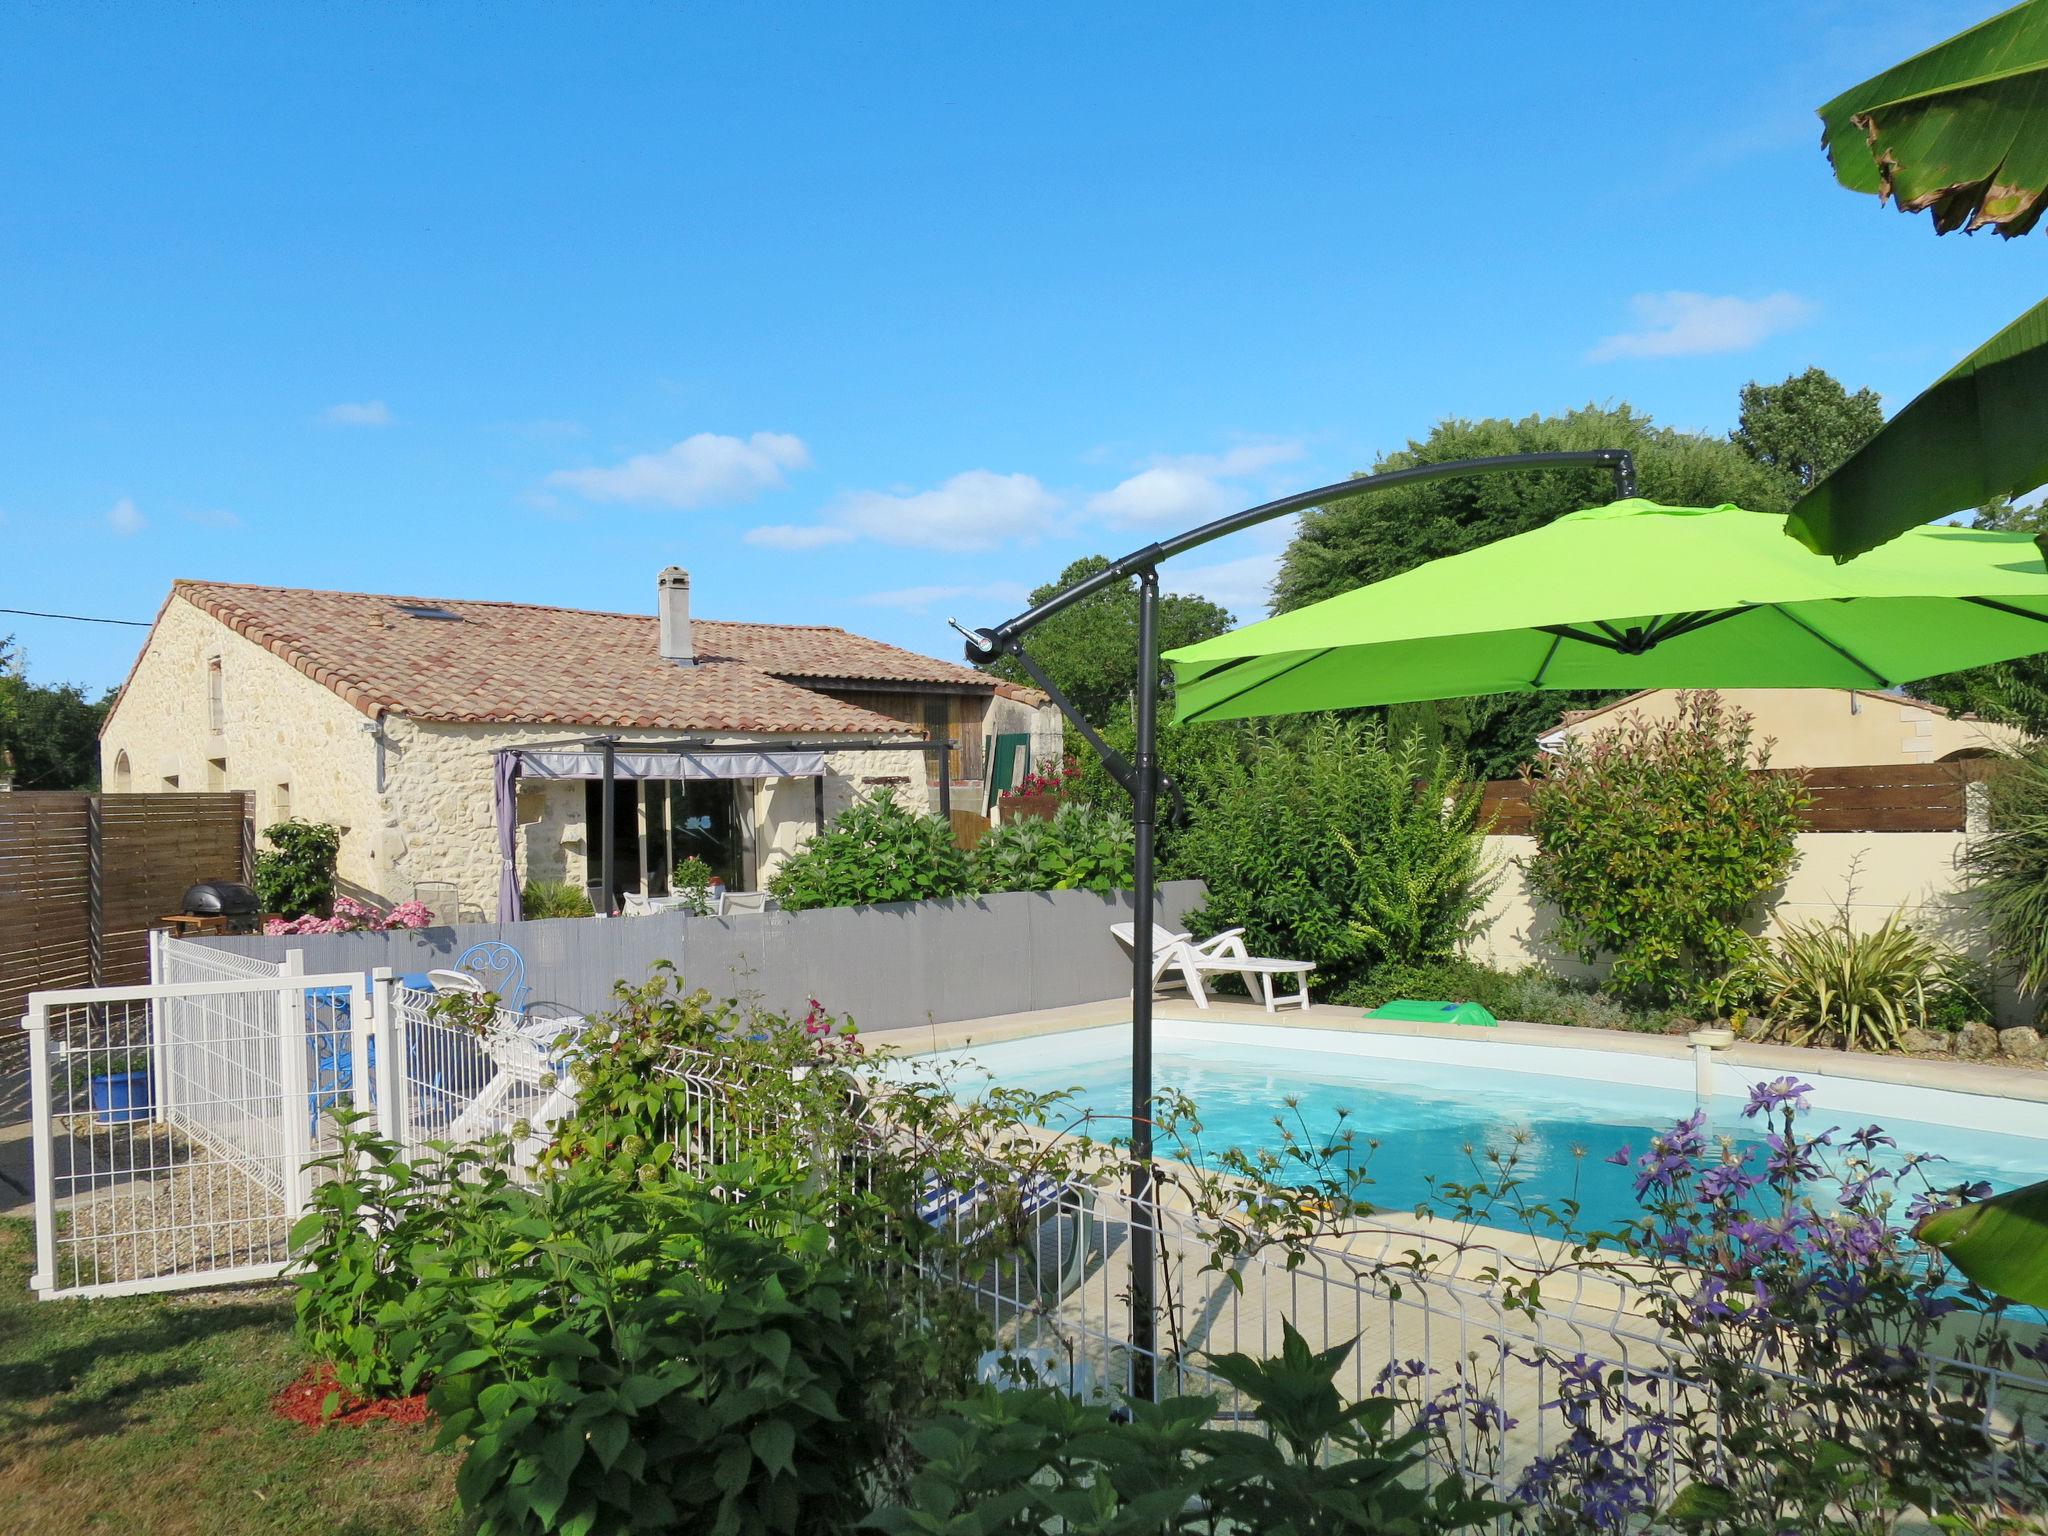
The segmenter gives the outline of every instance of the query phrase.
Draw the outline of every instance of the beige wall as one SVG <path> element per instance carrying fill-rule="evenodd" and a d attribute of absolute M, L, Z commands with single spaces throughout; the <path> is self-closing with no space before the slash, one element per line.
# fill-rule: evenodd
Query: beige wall
<path fill-rule="evenodd" d="M 1788 924 L 1830 919 L 1846 904 L 1854 927 L 1871 930 L 1901 906 L 1918 925 L 1985 959 L 1982 922 L 1973 921 L 1959 875 L 1969 834 L 1942 833 L 1808 833 L 1797 836 L 1797 861 L 1782 890 L 1768 904 L 1762 932 L 1779 932 Z M 1558 950 L 1551 938 L 1552 913 L 1532 900 L 1524 864 L 1537 850 L 1533 837 L 1495 835 L 1485 840 L 1490 861 L 1503 878 L 1464 949 L 1470 956 L 1506 970 L 1534 963 L 1567 975 L 1596 978 L 1605 967 L 1589 966 Z M 2015 1014 L 2012 1022 L 2031 1022 Z"/>
<path fill-rule="evenodd" d="M 1056 706 L 1048 702 L 1035 707 L 1022 701 L 998 696 L 990 702 L 987 729 L 989 735 L 1027 733 L 1031 736 L 1029 767 L 1034 769 L 1049 761 L 1058 761 L 1065 749 L 1065 723 Z"/>
<path fill-rule="evenodd" d="M 1845 689 L 1719 689 L 1723 702 L 1752 716 L 1757 740 L 1774 739 L 1770 760 L 1773 767 L 1802 768 L 1934 762 L 1959 754 L 2016 747 L 2022 736 L 2012 728 L 1989 722 L 1957 719 L 1898 695 Z M 1678 690 L 1660 690 L 1563 729 L 1562 735 L 1575 740 L 1614 730 L 1633 718 L 1661 721 L 1676 717 Z"/>
<path fill-rule="evenodd" d="M 352 887 L 381 890 L 387 873 L 376 832 L 382 820 L 374 788 L 375 748 L 365 716 L 285 662 L 175 596 L 167 606 L 101 737 L 102 781 L 110 791 L 125 787 L 119 766 L 126 755 L 126 790 L 159 793 L 173 776 L 184 790 L 219 788 L 252 792 L 258 829 L 280 818 L 280 785 L 287 785 L 290 814 L 343 827 L 339 876 Z M 221 662 L 222 730 L 212 731 L 208 706 L 208 662 L 217 656 Z"/>

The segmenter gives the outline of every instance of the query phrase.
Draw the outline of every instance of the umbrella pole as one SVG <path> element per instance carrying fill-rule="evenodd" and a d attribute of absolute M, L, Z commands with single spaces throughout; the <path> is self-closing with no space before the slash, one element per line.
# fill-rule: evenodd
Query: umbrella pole
<path fill-rule="evenodd" d="M 1133 1395 L 1142 1400 L 1155 1400 L 1156 1304 L 1158 1221 L 1153 1189 L 1153 923 L 1155 882 L 1155 830 L 1158 778 L 1156 757 L 1159 668 L 1157 649 L 1158 572 L 1150 566 L 1139 573 L 1138 658 L 1135 713 L 1136 755 L 1133 791 L 1134 849 L 1131 1135 L 1129 1179 L 1131 1276 L 1130 1323 Z"/>
<path fill-rule="evenodd" d="M 1156 1303 L 1159 1229 L 1153 1182 L 1151 922 L 1156 888 L 1154 838 L 1159 780 L 1156 758 L 1160 671 L 1157 651 L 1158 565 L 1163 560 L 1281 516 L 1394 486 L 1477 474 L 1582 467 L 1610 470 L 1617 499 L 1636 495 L 1633 458 L 1626 449 L 1599 449 L 1516 454 L 1408 466 L 1329 485 L 1255 506 L 1134 551 L 1024 613 L 991 629 L 970 630 L 949 620 L 966 641 L 967 660 L 984 667 L 1006 655 L 1014 658 L 1102 758 L 1109 771 L 1132 795 L 1135 827 L 1133 980 L 1132 1109 L 1130 1172 L 1132 1282 L 1130 1292 L 1133 1396 L 1151 1399 L 1156 1389 Z M 1136 765 L 1124 762 L 1022 646 L 1022 637 L 1069 606 L 1135 577 L 1139 584 L 1139 654 L 1136 687 Z"/>

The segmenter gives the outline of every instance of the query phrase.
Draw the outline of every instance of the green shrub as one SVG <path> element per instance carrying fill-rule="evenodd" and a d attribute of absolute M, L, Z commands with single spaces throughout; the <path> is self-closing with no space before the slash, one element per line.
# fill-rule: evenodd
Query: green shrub
<path fill-rule="evenodd" d="M 672 894 L 685 898 L 690 912 L 699 916 L 708 915 L 711 910 L 709 889 L 716 876 L 705 860 L 690 854 L 677 862 L 669 875 L 669 887 Z"/>
<path fill-rule="evenodd" d="M 1377 725 L 1321 719 L 1283 733 L 1257 733 L 1243 754 L 1213 753 L 1186 785 L 1193 820 L 1177 839 L 1176 872 L 1205 880 L 1208 899 L 1189 920 L 1205 932 L 1242 926 L 1251 952 L 1315 961 L 1322 984 L 1340 989 L 1390 962 L 1411 964 L 1449 958 L 1493 888 L 1484 857 L 1478 790 L 1409 738 L 1391 744 Z"/>
<path fill-rule="evenodd" d="M 870 1410 L 879 1375 L 865 1351 L 895 1309 L 884 1275 L 862 1271 L 834 1242 L 830 1208 L 799 1169 L 750 1160 L 699 1183 L 625 1179 L 600 1164 L 574 1165 L 532 1190 L 504 1189 L 490 1265 L 461 1287 L 460 1319 L 429 1400 L 443 1422 L 442 1441 L 468 1443 L 456 1484 L 482 1535 L 690 1530 L 739 1535 L 843 1531 L 865 1506 L 863 1484 L 887 1449 L 888 1416 Z"/>
<path fill-rule="evenodd" d="M 521 896 L 521 911 L 526 919 L 590 917 L 594 909 L 587 894 L 580 888 L 566 881 L 549 881 L 529 880 L 523 886 Z"/>
<path fill-rule="evenodd" d="M 1791 869 L 1807 791 L 1797 777 L 1749 771 L 1767 766 L 1768 742 L 1753 749 L 1749 717 L 1724 708 L 1712 692 L 1680 694 L 1678 715 L 1668 722 L 1637 719 L 1564 752 L 1533 784 L 1531 827 L 1539 848 L 1527 866 L 1530 889 L 1557 910 L 1557 939 L 1587 962 L 1611 955 L 1610 987 L 1648 1002 L 1669 1003 L 1696 998 L 1744 952 L 1747 940 L 1741 924 Z"/>
<path fill-rule="evenodd" d="M 947 898 L 970 894 L 975 886 L 966 854 L 955 845 L 949 821 L 919 814 L 899 804 L 889 788 L 853 803 L 827 828 L 810 839 L 774 873 L 767 888 L 787 910 Z"/>
<path fill-rule="evenodd" d="M 2021 993 L 2033 994 L 2048 990 L 2048 742 L 2033 742 L 2017 751 L 1986 782 L 1991 824 L 1989 835 L 1973 840 L 1966 855 L 1965 872 L 2001 963 L 2015 972 Z"/>
<path fill-rule="evenodd" d="M 1928 996 L 1925 1025 L 1927 1029 L 1954 1033 L 1970 1022 L 1994 1021 L 1996 985 L 1991 968 L 1963 953 L 1952 955 L 1947 984 Z"/>
<path fill-rule="evenodd" d="M 447 1240 L 462 1197 L 503 1179 L 499 1173 L 465 1189 L 459 1178 L 474 1162 L 461 1154 L 415 1166 L 400 1158 L 397 1146 L 366 1127 L 367 1115 L 340 1109 L 333 1111 L 338 1127 L 338 1148 L 306 1165 L 317 1173 L 306 1211 L 290 1232 L 296 1333 L 310 1353 L 331 1366 L 340 1388 L 360 1399 L 407 1395 L 419 1389 L 433 1362 L 432 1334 L 445 1292 L 426 1283 L 420 1260 Z"/>
<path fill-rule="evenodd" d="M 306 822 L 297 818 L 266 827 L 262 834 L 269 846 L 256 855 L 252 877 L 265 913 L 288 918 L 311 915 L 326 916 L 333 910 L 340 830 L 331 824 Z"/>
<path fill-rule="evenodd" d="M 1915 930 L 1898 911 L 1877 928 L 1864 933 L 1851 928 L 1846 907 L 1832 919 L 1791 925 L 1769 942 L 1757 944 L 1731 979 L 1751 992 L 1771 1031 L 1798 1045 L 1835 1044 L 1844 1049 L 1900 1050 L 1906 1029 L 1927 1027 L 1930 1001 L 1950 991 L 1967 991 L 1951 948 Z"/>
<path fill-rule="evenodd" d="M 1501 1020 L 1622 1031 L 1663 1032 L 1673 1019 L 1666 1010 L 1639 1008 L 1585 984 L 1558 977 L 1534 965 L 1509 973 L 1463 957 L 1417 966 L 1384 966 L 1341 994 L 1341 1002 L 1370 1010 L 1398 998 L 1432 1001 L 1477 1002 Z"/>
<path fill-rule="evenodd" d="M 1010 819 L 991 829 L 971 853 L 971 861 L 977 887 L 984 892 L 1084 889 L 1105 893 L 1130 889 L 1134 876 L 1135 840 L 1132 822 L 1118 811 L 1069 800 L 1049 819 Z"/>
<path fill-rule="evenodd" d="M 1207 1531 L 1323 1533 L 1382 1532 L 1421 1536 L 1481 1529 L 1510 1509 L 1483 1496 L 1442 1465 L 1448 1437 L 1444 1424 L 1387 1397 L 1346 1404 L 1334 1381 L 1353 1343 L 1315 1352 L 1284 1318 L 1282 1354 L 1264 1362 L 1238 1353 L 1208 1358 L 1208 1367 L 1250 1404 L 1250 1428 L 1217 1428 L 1221 1402 L 1209 1395 L 1129 1403 L 1130 1422 L 1112 1425 L 1103 1409 L 1051 1388 L 980 1392 L 914 1436 L 922 1463 L 910 1484 L 910 1499 L 878 1509 L 867 1524 L 894 1536 L 942 1532 L 992 1536 L 1035 1536 L 1054 1529 L 1121 1536 Z"/>

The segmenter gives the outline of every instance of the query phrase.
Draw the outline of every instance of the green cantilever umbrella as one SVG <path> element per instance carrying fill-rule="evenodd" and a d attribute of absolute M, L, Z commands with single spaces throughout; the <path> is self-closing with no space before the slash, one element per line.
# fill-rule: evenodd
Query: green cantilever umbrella
<path fill-rule="evenodd" d="M 1236 718 L 1515 691 L 1673 687 L 1881 687 L 2048 649 L 2048 565 L 2028 536 L 1940 527 L 1918 528 L 1848 564 L 1837 564 L 1784 537 L 1782 519 L 1733 508 L 1671 508 L 1631 498 L 1562 518 L 1545 526 L 1167 654 L 1176 678 L 1175 713 L 1183 721 Z"/>
<path fill-rule="evenodd" d="M 1629 498 L 1167 654 L 1176 676 L 1176 714 L 1183 721 L 1311 711 L 1507 691 L 1684 686 L 1879 687 L 2048 649 L 2048 566 L 2029 536 L 1939 526 L 1914 528 L 1841 565 L 1785 537 L 1782 520 L 1733 508 L 1673 508 Z M 2048 1183 L 1938 1216 L 1921 1233 L 1973 1277 L 2017 1300 L 2048 1306 Z"/>

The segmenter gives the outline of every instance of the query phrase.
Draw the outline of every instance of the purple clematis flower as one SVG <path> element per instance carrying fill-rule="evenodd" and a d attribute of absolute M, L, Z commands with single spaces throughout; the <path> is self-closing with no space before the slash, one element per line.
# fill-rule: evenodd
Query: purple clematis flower
<path fill-rule="evenodd" d="M 1809 1096 L 1813 1091 L 1812 1087 L 1790 1076 L 1783 1076 L 1766 1083 L 1753 1086 L 1743 1113 L 1746 1118 L 1768 1113 L 1787 1105 L 1798 1112 L 1810 1108 Z"/>

